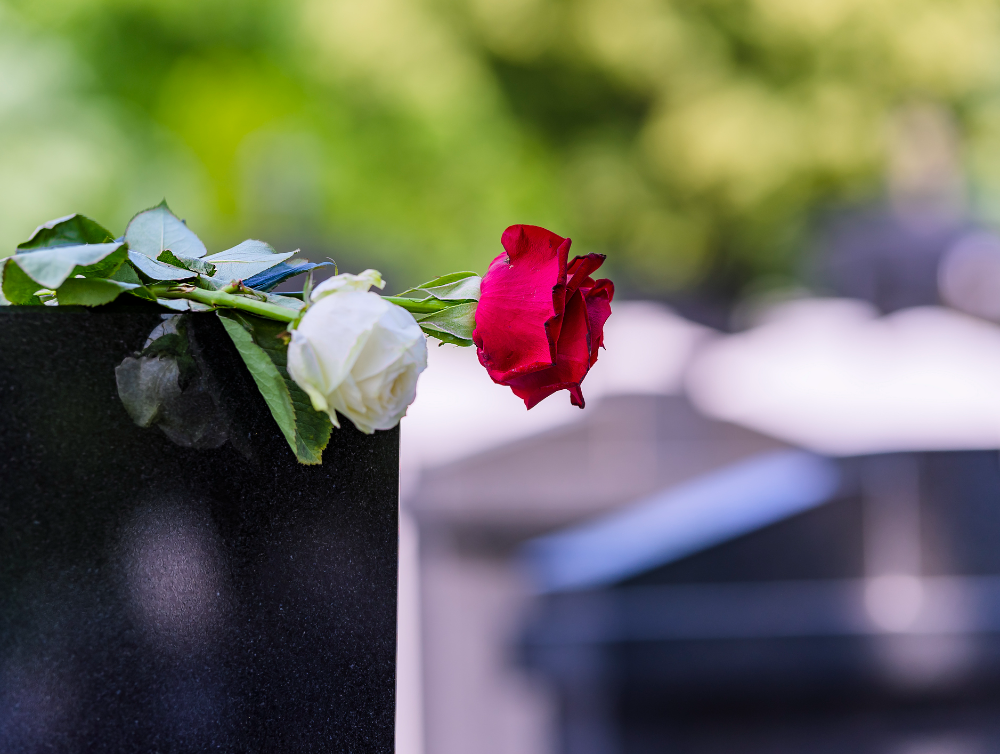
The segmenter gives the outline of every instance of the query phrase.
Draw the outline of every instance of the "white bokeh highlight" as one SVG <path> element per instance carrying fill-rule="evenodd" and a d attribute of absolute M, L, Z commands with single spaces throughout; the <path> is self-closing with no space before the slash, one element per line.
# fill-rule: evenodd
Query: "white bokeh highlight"
<path fill-rule="evenodd" d="M 696 405 L 709 416 L 738 423 L 814 451 L 835 455 L 932 450 L 989 449 L 1000 446 L 1000 327 L 948 309 L 933 307 L 913 308 L 880 318 L 868 304 L 846 300 L 803 300 L 779 306 L 760 326 L 746 332 L 720 339 L 702 349 L 687 374 L 687 391 Z"/>

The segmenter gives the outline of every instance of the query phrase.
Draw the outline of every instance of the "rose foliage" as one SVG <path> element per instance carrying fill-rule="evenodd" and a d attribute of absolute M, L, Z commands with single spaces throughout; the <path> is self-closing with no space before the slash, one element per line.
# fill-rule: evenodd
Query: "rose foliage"
<path fill-rule="evenodd" d="M 279 252 L 262 241 L 250 240 L 214 254 L 164 203 L 135 215 L 120 238 L 84 215 L 64 216 L 39 227 L 10 257 L 0 260 L 0 304 L 17 306 L 106 305 L 123 295 L 138 297 L 175 313 L 216 312 L 293 452 L 301 463 L 319 463 L 333 427 L 339 427 L 341 415 L 365 433 L 394 428 L 415 398 L 418 377 L 427 365 L 426 337 L 461 346 L 477 345 L 479 358 L 495 382 L 510 386 L 529 408 L 559 389 L 569 389 L 573 404 L 584 407 L 580 384 L 597 358 L 613 294 L 611 281 L 591 279 L 605 257 L 593 253 L 567 262 L 570 240 L 533 226 L 511 226 L 501 237 L 506 252 L 493 261 L 484 279 L 472 272 L 451 273 L 391 297 L 368 291 L 385 286 L 378 271 L 335 275 L 312 289 L 312 270 L 329 265 L 293 259 L 297 252 Z M 181 326 L 176 323 L 155 329 L 142 351 L 126 359 L 116 372 L 120 396 L 127 411 L 140 426 L 156 425 L 175 442 L 191 447 L 208 447 L 225 440 L 212 434 L 210 412 L 201 411 L 198 428 L 182 409 L 205 384 L 198 373 L 203 361 L 192 357 Z M 308 272 L 308 278 L 301 293 L 274 293 L 276 285 Z"/>

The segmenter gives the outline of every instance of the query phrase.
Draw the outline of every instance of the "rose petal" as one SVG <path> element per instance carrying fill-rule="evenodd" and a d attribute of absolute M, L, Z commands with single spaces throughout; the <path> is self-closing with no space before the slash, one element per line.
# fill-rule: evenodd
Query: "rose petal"
<path fill-rule="evenodd" d="M 603 254 L 592 253 L 584 256 L 578 256 L 569 262 L 567 269 L 567 295 L 583 287 L 592 287 L 595 283 L 589 276 L 602 265 L 606 258 Z"/>
<path fill-rule="evenodd" d="M 598 356 L 598 349 L 604 345 L 604 326 L 611 313 L 611 303 L 614 293 L 614 286 L 611 280 L 605 279 L 599 279 L 592 288 L 585 291 L 581 290 L 586 306 L 590 337 L 590 367 L 596 363 Z"/>
<path fill-rule="evenodd" d="M 580 384 L 591 366 L 588 310 L 583 296 L 579 291 L 571 296 L 566 305 L 556 362 L 550 367 L 512 378 L 507 383 L 516 395 L 524 400 L 528 409 L 558 390 L 565 389 L 570 390 L 572 403 L 582 409 L 585 405 Z"/>
<path fill-rule="evenodd" d="M 567 258 L 571 241 L 537 226 L 516 225 L 507 229 L 502 236 L 502 243 L 506 251 L 494 260 L 482 282 L 481 294 L 476 313 L 476 327 L 473 336 L 480 360 L 494 381 L 504 383 L 516 376 L 544 369 L 555 363 L 565 304 Z"/>
<path fill-rule="evenodd" d="M 426 338 L 412 315 L 376 294 L 348 287 L 329 294 L 310 306 L 298 326 L 292 330 L 288 353 L 287 369 L 291 377 L 309 396 L 315 409 L 327 411 L 334 425 L 338 427 L 337 412 L 347 417 L 360 431 L 367 433 L 395 427 L 415 396 L 417 379 L 427 364 Z"/>

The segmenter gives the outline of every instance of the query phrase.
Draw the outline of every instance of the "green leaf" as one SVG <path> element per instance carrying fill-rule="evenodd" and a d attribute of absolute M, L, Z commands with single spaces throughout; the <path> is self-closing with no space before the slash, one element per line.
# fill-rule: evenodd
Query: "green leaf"
<path fill-rule="evenodd" d="M 163 251 L 169 249 L 179 257 L 198 258 L 205 256 L 207 249 L 199 238 L 184 223 L 171 212 L 164 200 L 157 206 L 139 213 L 133 217 L 126 228 L 125 239 L 131 251 L 156 260 Z"/>
<path fill-rule="evenodd" d="M 460 345 L 472 345 L 472 336 L 475 325 L 476 302 L 458 304 L 440 311 L 424 315 L 414 315 L 424 332 L 447 342 L 451 342 Z M 451 339 L 444 339 L 443 334 L 451 335 Z"/>
<path fill-rule="evenodd" d="M 294 452 L 297 445 L 295 435 L 295 412 L 288 389 L 281 374 L 266 352 L 256 344 L 250 332 L 234 318 L 220 316 L 221 321 L 237 348 L 286 440 Z"/>
<path fill-rule="evenodd" d="M 41 286 L 25 274 L 21 268 L 10 259 L 4 260 L 3 271 L 2 289 L 4 297 L 12 304 L 19 305 L 40 305 L 42 301 L 35 295 Z"/>
<path fill-rule="evenodd" d="M 124 263 L 107 278 L 120 282 L 141 285 L 142 281 L 131 264 Z"/>
<path fill-rule="evenodd" d="M 26 251 L 36 249 L 70 245 L 101 244 L 114 241 L 114 237 L 109 231 L 99 224 L 83 215 L 75 214 L 58 218 L 36 228 L 29 240 L 18 245 L 18 251 Z"/>
<path fill-rule="evenodd" d="M 429 297 L 445 301 L 478 301 L 480 296 L 481 279 L 475 272 L 458 272 L 442 276 L 402 293 L 400 297 L 423 299 Z"/>
<path fill-rule="evenodd" d="M 422 328 L 425 334 L 440 341 L 439 345 L 446 343 L 452 344 L 461 347 L 471 347 L 475 343 L 470 339 L 466 339 L 455 336 L 447 332 L 428 326 Z"/>
<path fill-rule="evenodd" d="M 77 274 L 86 274 L 86 270 L 102 270 L 100 263 L 123 248 L 122 243 L 106 243 L 51 247 L 18 254 L 9 259 L 41 287 L 52 289 L 57 289 L 69 276 Z M 121 260 L 116 258 L 119 266 Z"/>
<path fill-rule="evenodd" d="M 322 462 L 322 452 L 328 444 L 333 425 L 327 415 L 314 409 L 309 398 L 287 374 L 287 347 L 279 336 L 286 328 L 287 324 L 232 311 L 217 313 L 247 366 L 279 427 L 299 461 L 304 464 L 318 464 Z"/>
<path fill-rule="evenodd" d="M 157 257 L 158 261 L 194 272 L 203 275 L 211 276 L 215 274 L 216 270 L 216 266 L 201 259 L 186 257 L 180 257 L 176 255 L 169 249 L 163 252 Z"/>
<path fill-rule="evenodd" d="M 185 280 L 195 277 L 197 273 L 158 261 L 140 253 L 129 250 L 128 258 L 134 268 L 148 279 L 155 280 Z"/>
<path fill-rule="evenodd" d="M 60 305 L 72 305 L 97 306 L 109 303 L 123 293 L 135 290 L 141 286 L 107 279 L 69 278 L 56 291 L 57 298 Z"/>
<path fill-rule="evenodd" d="M 218 282 L 237 280 L 244 280 L 275 266 L 294 255 L 296 251 L 281 254 L 276 252 L 271 246 L 263 242 L 254 240 L 247 240 L 228 250 L 205 257 L 204 261 L 214 264 L 217 269 L 216 273 L 211 277 Z"/>
<path fill-rule="evenodd" d="M 305 306 L 305 301 L 294 297 L 270 293 L 264 293 L 267 302 L 290 309 L 294 311 L 301 311 Z"/>
<path fill-rule="evenodd" d="M 197 287 L 206 290 L 214 291 L 221 290 L 229 284 L 229 280 L 225 283 L 222 282 L 203 275 L 200 275 L 190 282 Z"/>
<path fill-rule="evenodd" d="M 113 276 L 126 262 L 128 258 L 128 252 L 127 245 L 121 244 L 118 249 L 94 264 L 78 268 L 72 273 L 75 275 L 82 275 L 88 278 L 108 278 Z"/>

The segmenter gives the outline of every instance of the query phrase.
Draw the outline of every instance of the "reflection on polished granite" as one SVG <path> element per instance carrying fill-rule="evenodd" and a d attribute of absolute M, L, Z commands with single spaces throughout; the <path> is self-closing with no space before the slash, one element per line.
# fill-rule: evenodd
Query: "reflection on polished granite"
<path fill-rule="evenodd" d="M 334 433 L 321 466 L 298 465 L 214 314 L 192 315 L 189 329 L 219 390 L 215 396 L 228 441 L 217 449 L 182 448 L 157 427 L 139 428 L 124 410 L 116 388 L 115 367 L 139 350 L 162 319 L 160 311 L 139 305 L 95 310 L 0 308 L 0 751 L 6 752 L 392 752 L 395 662 L 398 430 L 365 436 L 346 423 Z"/>

